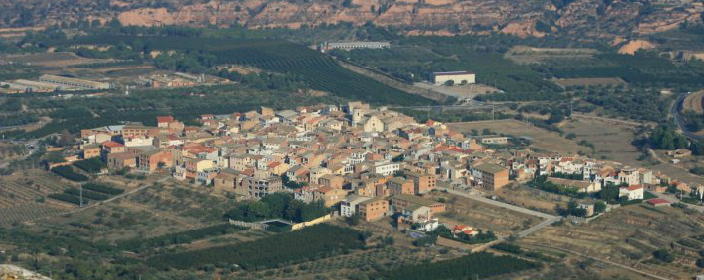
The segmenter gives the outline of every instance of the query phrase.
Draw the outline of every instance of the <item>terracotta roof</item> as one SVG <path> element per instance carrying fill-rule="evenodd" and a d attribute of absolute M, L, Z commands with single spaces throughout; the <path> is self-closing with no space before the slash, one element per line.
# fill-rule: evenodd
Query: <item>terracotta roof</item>
<path fill-rule="evenodd" d="M 660 198 L 654 198 L 649 200 L 648 199 L 647 203 L 652 205 L 669 204 L 670 204 L 670 202 L 664 199 Z"/>
<path fill-rule="evenodd" d="M 157 119 L 157 123 L 169 123 L 174 122 L 174 120 L 173 116 L 157 116 L 156 119 Z"/>
<path fill-rule="evenodd" d="M 633 186 L 629 186 L 626 188 L 630 191 L 639 190 L 637 189 L 641 189 L 644 187 L 641 185 L 631 185 Z"/>
<path fill-rule="evenodd" d="M 124 147 L 125 146 L 121 144 L 113 141 L 109 141 L 102 144 L 103 147 L 112 148 Z"/>

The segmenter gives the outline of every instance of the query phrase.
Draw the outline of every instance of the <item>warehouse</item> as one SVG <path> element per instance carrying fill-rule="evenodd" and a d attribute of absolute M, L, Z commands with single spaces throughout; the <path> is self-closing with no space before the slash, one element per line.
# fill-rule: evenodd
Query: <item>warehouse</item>
<path fill-rule="evenodd" d="M 468 71 L 453 71 L 449 72 L 433 72 L 431 79 L 435 85 L 444 85 L 449 83 L 453 85 L 470 84 L 474 84 L 476 81 L 476 76 L 474 72 Z"/>
<path fill-rule="evenodd" d="M 330 43 L 325 42 L 318 47 L 320 51 L 324 52 L 329 50 L 338 49 L 342 50 L 365 49 L 382 49 L 391 47 L 390 42 L 352 42 Z"/>
<path fill-rule="evenodd" d="M 111 87 L 110 83 L 98 82 L 80 79 L 51 75 L 42 75 L 39 79 L 40 82 L 56 84 L 60 86 L 57 86 L 62 89 L 87 90 L 108 89 L 112 88 Z"/>

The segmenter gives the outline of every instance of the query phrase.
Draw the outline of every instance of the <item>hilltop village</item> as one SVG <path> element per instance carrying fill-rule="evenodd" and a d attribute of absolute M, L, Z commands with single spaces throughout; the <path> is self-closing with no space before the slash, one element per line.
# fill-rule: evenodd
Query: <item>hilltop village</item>
<path fill-rule="evenodd" d="M 321 200 L 338 214 L 344 216 L 358 215 L 363 221 L 373 221 L 392 215 L 403 224 L 436 224 L 435 214 L 444 211 L 445 204 L 422 197 L 434 189 L 453 190 L 489 194 L 515 182 L 535 182 L 566 193 L 597 194 L 606 186 L 620 187 L 610 198 L 601 197 L 606 201 L 643 200 L 645 191 L 662 192 L 670 186 L 687 193 L 692 191 L 690 186 L 643 168 L 631 168 L 610 162 L 602 162 L 578 156 L 526 149 L 503 149 L 510 141 L 509 137 L 484 131 L 483 135 L 465 135 L 451 131 L 444 124 L 432 121 L 418 123 L 412 118 L 384 107 L 374 108 L 359 102 L 351 102 L 342 106 L 323 105 L 278 111 L 263 107 L 255 111 L 225 115 L 201 115 L 200 126 L 188 126 L 170 116 L 157 117 L 157 127 L 148 127 L 138 123 L 128 123 L 82 130 L 75 157 L 60 163 L 50 164 L 49 169 L 80 159 L 101 159 L 112 172 L 131 170 L 138 173 L 166 173 L 177 179 L 235 194 L 242 199 L 258 199 L 276 192 L 292 192 L 297 199 L 309 202 Z M 579 203 L 578 217 L 596 214 L 593 203 Z M 670 204 L 666 199 L 652 199 L 651 204 Z"/>

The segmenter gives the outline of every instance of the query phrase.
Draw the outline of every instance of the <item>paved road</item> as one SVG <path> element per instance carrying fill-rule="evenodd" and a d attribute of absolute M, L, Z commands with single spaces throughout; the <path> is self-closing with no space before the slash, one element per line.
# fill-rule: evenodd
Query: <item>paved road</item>
<path fill-rule="evenodd" d="M 682 104 L 684 100 L 689 94 L 688 93 L 680 94 L 673 104 L 670 111 L 671 116 L 672 116 L 682 132 L 684 136 L 690 140 L 700 140 L 701 137 L 691 132 L 687 129 L 683 118 L 680 112 L 681 112 Z"/>

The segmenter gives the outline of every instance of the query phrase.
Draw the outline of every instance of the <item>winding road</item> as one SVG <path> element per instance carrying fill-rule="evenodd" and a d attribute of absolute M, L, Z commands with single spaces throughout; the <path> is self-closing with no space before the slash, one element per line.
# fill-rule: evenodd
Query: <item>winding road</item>
<path fill-rule="evenodd" d="M 690 93 L 681 93 L 675 101 L 671 107 L 670 112 L 671 116 L 673 117 L 679 128 L 682 132 L 684 136 L 690 140 L 699 141 L 701 137 L 688 130 L 685 124 L 684 118 L 681 116 L 682 104 L 684 100 Z"/>

